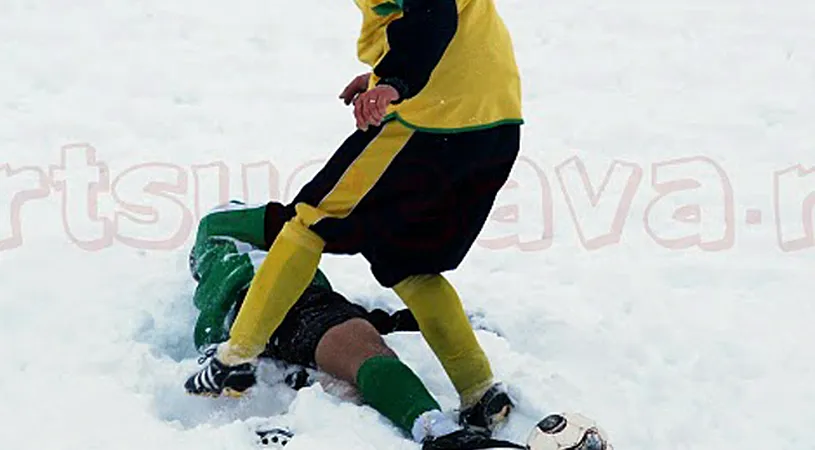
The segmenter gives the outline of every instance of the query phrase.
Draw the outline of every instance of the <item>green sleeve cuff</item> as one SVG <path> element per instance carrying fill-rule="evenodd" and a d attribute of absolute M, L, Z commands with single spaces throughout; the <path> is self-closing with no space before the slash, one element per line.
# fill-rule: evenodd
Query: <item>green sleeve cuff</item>
<path fill-rule="evenodd" d="M 397 14 L 402 12 L 403 4 L 403 0 L 394 0 L 377 5 L 372 8 L 375 13 L 380 16 L 387 16 L 393 14 Z"/>

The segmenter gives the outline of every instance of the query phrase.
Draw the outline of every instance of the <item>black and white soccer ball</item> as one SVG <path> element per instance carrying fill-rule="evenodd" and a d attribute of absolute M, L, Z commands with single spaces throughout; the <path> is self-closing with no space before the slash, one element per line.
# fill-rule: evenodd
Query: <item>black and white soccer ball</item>
<path fill-rule="evenodd" d="M 527 445 L 530 450 L 614 450 L 608 442 L 608 438 L 604 431 L 599 428 L 595 422 L 582 415 L 574 413 L 551 414 L 542 420 L 534 427 L 527 440 Z"/>

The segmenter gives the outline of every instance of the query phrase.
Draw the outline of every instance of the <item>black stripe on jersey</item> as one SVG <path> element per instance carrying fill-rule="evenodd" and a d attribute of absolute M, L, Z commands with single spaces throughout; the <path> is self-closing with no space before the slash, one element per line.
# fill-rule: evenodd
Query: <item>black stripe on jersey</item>
<path fill-rule="evenodd" d="M 403 16 L 388 25 L 387 32 L 389 51 L 373 71 L 381 79 L 378 83 L 392 85 L 400 94 L 400 101 L 414 97 L 426 86 L 434 69 L 437 66 L 458 28 L 458 12 L 455 0 L 402 0 L 402 8 Z"/>

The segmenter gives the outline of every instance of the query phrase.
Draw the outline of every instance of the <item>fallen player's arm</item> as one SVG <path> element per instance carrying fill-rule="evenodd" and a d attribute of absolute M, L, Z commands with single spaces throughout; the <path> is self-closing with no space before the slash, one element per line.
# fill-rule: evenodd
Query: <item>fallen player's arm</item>
<path fill-rule="evenodd" d="M 456 32 L 458 25 L 458 12 L 455 0 L 401 0 L 403 16 L 388 25 L 387 32 L 389 51 L 374 69 L 374 73 L 380 78 L 379 84 L 385 84 L 394 87 L 400 95 L 399 101 L 411 98 L 418 94 L 427 84 L 433 71 L 439 62 Z"/>

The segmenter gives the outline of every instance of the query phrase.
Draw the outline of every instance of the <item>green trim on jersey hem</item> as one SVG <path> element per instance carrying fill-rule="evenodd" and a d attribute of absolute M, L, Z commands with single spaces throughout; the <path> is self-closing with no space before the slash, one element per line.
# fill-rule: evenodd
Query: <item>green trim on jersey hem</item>
<path fill-rule="evenodd" d="M 524 119 L 505 119 L 489 123 L 467 127 L 453 128 L 437 128 L 423 127 L 412 124 L 404 119 L 397 113 L 390 113 L 383 120 L 383 124 L 389 121 L 396 120 L 405 126 L 414 130 L 422 132 L 438 134 L 452 134 L 475 131 L 484 130 L 497 127 L 504 125 L 524 125 Z"/>
<path fill-rule="evenodd" d="M 375 13 L 380 16 L 387 16 L 393 14 L 401 13 L 403 5 L 403 0 L 393 0 L 392 2 L 388 2 L 377 5 L 372 8 Z"/>

